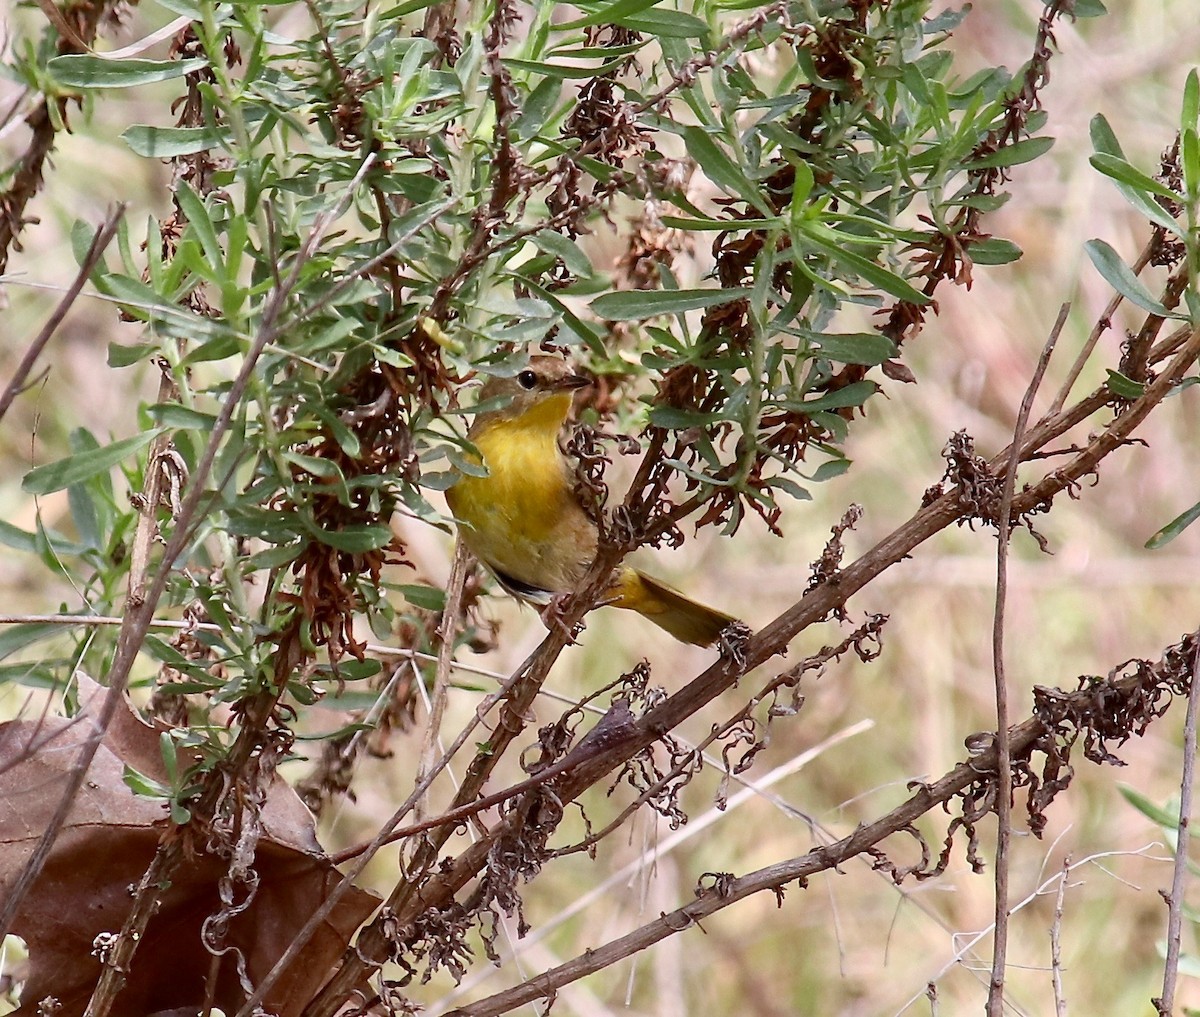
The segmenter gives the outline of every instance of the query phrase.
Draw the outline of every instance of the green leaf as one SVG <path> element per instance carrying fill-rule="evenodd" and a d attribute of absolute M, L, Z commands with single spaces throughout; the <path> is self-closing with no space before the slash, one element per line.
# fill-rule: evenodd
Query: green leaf
<path fill-rule="evenodd" d="M 555 79 L 589 79 L 615 71 L 623 62 L 623 58 L 617 58 L 601 65 L 589 67 L 574 65 L 555 64 L 509 57 L 504 57 L 502 61 L 503 65 L 513 70 L 540 75 Z"/>
<path fill-rule="evenodd" d="M 435 587 L 417 584 L 398 585 L 399 591 L 409 603 L 418 608 L 435 612 L 443 610 L 445 606 L 445 591 Z"/>
<path fill-rule="evenodd" d="M 1200 126 L 1200 76 L 1194 67 L 1188 73 L 1185 84 L 1181 118 L 1181 130 Z"/>
<path fill-rule="evenodd" d="M 154 799 L 164 799 L 170 796 L 171 789 L 166 785 L 144 774 L 125 764 L 122 777 L 123 781 L 136 796 Z"/>
<path fill-rule="evenodd" d="M 52 636 L 64 632 L 64 626 L 44 623 L 28 623 L 5 626 L 0 632 L 0 660 L 18 651 Z"/>
<path fill-rule="evenodd" d="M 166 428 L 193 430 L 208 432 L 214 427 L 217 415 L 204 412 L 175 403 L 163 403 L 150 406 L 146 412 L 157 423 Z"/>
<path fill-rule="evenodd" d="M 151 442 L 163 432 L 164 428 L 156 428 L 97 449 L 71 456 L 33 469 L 26 474 L 22 483 L 23 490 L 34 495 L 44 495 L 86 480 L 116 465 Z"/>
<path fill-rule="evenodd" d="M 992 237 L 987 239 L 971 242 L 967 247 L 967 252 L 974 263 L 981 265 L 1000 265 L 1012 263 L 1018 260 L 1024 255 L 1020 247 L 1011 241 L 1000 238 Z"/>
<path fill-rule="evenodd" d="M 655 426 L 670 430 L 683 430 L 693 427 L 704 426 L 713 422 L 715 418 L 713 414 L 684 409 L 665 405 L 659 405 L 652 408 L 649 414 L 649 422 Z"/>
<path fill-rule="evenodd" d="M 721 232 L 730 230 L 779 229 L 783 222 L 781 218 L 739 219 L 733 220 L 727 219 L 693 218 L 663 215 L 660 220 L 668 227 L 690 231 L 710 231 Z"/>
<path fill-rule="evenodd" d="M 544 251 L 560 259 L 569 271 L 574 275 L 582 278 L 591 276 L 594 272 L 593 266 L 587 256 L 579 246 L 567 236 L 552 230 L 543 230 L 532 238 L 535 245 Z"/>
<path fill-rule="evenodd" d="M 1138 399 L 1146 392 L 1144 385 L 1114 370 L 1108 369 L 1107 387 L 1115 394 L 1127 399 Z"/>
<path fill-rule="evenodd" d="M 656 290 L 652 291 L 632 290 L 615 292 L 602 295 L 591 302 L 590 307 L 597 316 L 609 320 L 640 320 L 664 314 L 675 314 L 693 310 L 706 308 L 746 297 L 750 291 L 745 288 L 718 289 Z"/>
<path fill-rule="evenodd" d="M 107 350 L 107 365 L 114 368 L 127 367 L 139 362 L 159 351 L 159 345 L 152 343 L 144 343 L 125 346 L 115 343 L 109 343 Z"/>
<path fill-rule="evenodd" d="M 1200 517 L 1200 503 L 1197 503 L 1156 532 L 1144 545 L 1148 549 L 1159 549 L 1174 540 L 1180 533 Z"/>
<path fill-rule="evenodd" d="M 869 365 L 879 365 L 895 355 L 896 349 L 894 342 L 886 337 L 877 333 L 856 333 L 838 334 L 812 333 L 811 337 L 823 355 L 836 362 Z"/>
<path fill-rule="evenodd" d="M 223 146 L 229 136 L 228 129 L 203 127 L 162 128 L 145 125 L 134 125 L 125 130 L 120 137 L 135 154 L 148 158 L 167 159 L 194 154 Z"/>
<path fill-rule="evenodd" d="M 1119 143 L 1106 118 L 1101 114 L 1096 114 L 1089 123 L 1089 133 L 1095 153 L 1106 155 L 1124 160 L 1124 154 Z"/>
<path fill-rule="evenodd" d="M 1152 194 L 1177 202 L 1182 202 L 1182 196 L 1170 188 L 1139 170 L 1123 159 L 1112 155 L 1099 153 L 1090 157 L 1089 162 L 1099 172 L 1144 194 Z"/>
<path fill-rule="evenodd" d="M 388 526 L 379 524 L 365 524 L 361 525 L 345 527 L 337 531 L 325 530 L 315 526 L 306 526 L 307 530 L 320 542 L 341 551 L 352 553 L 366 553 L 386 546 L 392 538 L 392 532 Z"/>
<path fill-rule="evenodd" d="M 878 385 L 870 381 L 859 381 L 820 396 L 817 399 L 787 403 L 790 407 L 805 413 L 813 413 L 818 411 L 859 406 L 878 391 Z"/>
<path fill-rule="evenodd" d="M 1172 312 L 1152 297 L 1132 271 L 1123 261 L 1112 247 L 1101 239 L 1092 239 L 1085 244 L 1085 249 L 1093 263 L 1102 276 L 1116 291 L 1139 307 L 1165 318 L 1174 318 L 1181 317 L 1176 312 Z"/>
<path fill-rule="evenodd" d="M 964 168 L 970 171 L 987 168 L 1004 168 L 1029 162 L 1043 155 L 1053 146 L 1055 138 L 1043 136 L 1022 140 L 975 159 L 966 164 Z"/>
<path fill-rule="evenodd" d="M 1179 822 L 1178 808 L 1173 812 L 1167 808 L 1156 803 L 1140 792 L 1133 788 L 1126 785 L 1119 785 L 1118 789 L 1121 795 L 1139 812 L 1158 825 L 1171 830 L 1177 830 Z"/>
<path fill-rule="evenodd" d="M 820 224 L 805 223 L 802 235 L 832 256 L 836 260 L 851 268 L 861 277 L 876 287 L 906 302 L 923 306 L 930 302 L 930 298 L 923 294 L 903 279 L 872 261 L 848 249 L 843 242 L 843 238 L 834 231 Z"/>
<path fill-rule="evenodd" d="M 638 14 L 654 6 L 659 0 L 613 0 L 615 2 L 603 4 L 584 17 L 553 26 L 556 31 L 567 31 L 594 25 L 611 24 L 619 21 L 627 16 Z M 579 3 L 574 5 L 586 10 L 594 5 L 587 3 Z"/>
<path fill-rule="evenodd" d="M 651 14 L 639 16 L 628 16 L 618 19 L 618 23 L 646 35 L 661 38 L 705 38 L 709 32 L 709 26 L 702 20 L 688 13 L 665 9 L 655 11 Z"/>
<path fill-rule="evenodd" d="M 742 198 L 767 217 L 773 213 L 756 186 L 750 181 L 741 167 L 713 139 L 703 128 L 693 126 L 683 129 L 683 136 L 688 152 L 710 180 L 728 193 Z"/>
<path fill-rule="evenodd" d="M 1183 129 L 1180 136 L 1181 158 L 1180 158 L 1186 192 L 1192 198 L 1200 193 L 1200 144 L 1195 127 L 1190 126 Z"/>
<path fill-rule="evenodd" d="M 197 58 L 193 59 L 160 61 L 135 59 L 113 60 L 91 55 L 71 54 L 52 58 L 47 65 L 47 70 L 56 83 L 69 88 L 119 88 L 132 87 L 169 80 L 202 70 L 208 66 L 208 60 Z"/>

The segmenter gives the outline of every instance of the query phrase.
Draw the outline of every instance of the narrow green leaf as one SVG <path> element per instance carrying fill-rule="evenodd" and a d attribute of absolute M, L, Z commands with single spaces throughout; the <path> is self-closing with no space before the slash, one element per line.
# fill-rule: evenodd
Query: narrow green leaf
<path fill-rule="evenodd" d="M 826 334 L 814 333 L 812 338 L 824 356 L 841 363 L 850 363 L 868 365 L 879 365 L 895 355 L 896 349 L 894 342 L 886 337 L 877 333 Z"/>
<path fill-rule="evenodd" d="M 828 228 L 816 223 L 806 223 L 801 233 L 805 237 L 874 286 L 904 301 L 918 305 L 928 304 L 930 299 L 900 277 L 872 261 L 848 249 L 837 234 Z"/>
<path fill-rule="evenodd" d="M 779 218 L 741 219 L 734 220 L 728 219 L 693 218 L 665 215 L 661 217 L 664 225 L 673 228 L 691 231 L 711 231 L 720 232 L 729 230 L 776 229 L 781 227 L 783 220 Z"/>
<path fill-rule="evenodd" d="M 749 290 L 744 288 L 725 289 L 700 289 L 643 291 L 639 290 L 619 291 L 602 295 L 591 302 L 590 307 L 596 316 L 609 320 L 640 320 L 664 314 L 675 314 L 722 304 L 749 296 Z"/>
<path fill-rule="evenodd" d="M 507 67 L 513 70 L 540 75 L 556 79 L 589 79 L 607 74 L 621 66 L 624 58 L 618 58 L 597 66 L 590 67 L 573 65 L 553 64 L 548 62 L 534 61 L 517 58 L 505 57 L 501 62 Z"/>
<path fill-rule="evenodd" d="M 1173 811 L 1154 802 L 1141 792 L 1126 785 L 1119 785 L 1118 790 L 1128 803 L 1153 822 L 1168 829 L 1177 829 L 1179 821 L 1178 808 Z"/>
<path fill-rule="evenodd" d="M 6 626 L 0 633 L 0 660 L 26 647 L 57 634 L 61 634 L 64 630 L 63 626 L 51 624 L 29 623 Z"/>
<path fill-rule="evenodd" d="M 175 195 L 181 210 L 202 246 L 209 269 L 219 271 L 224 265 L 224 250 L 219 240 L 208 209 L 203 200 L 186 182 L 181 180 L 175 186 Z"/>
<path fill-rule="evenodd" d="M 1000 265 L 1012 263 L 1018 260 L 1024 255 L 1020 247 L 1011 241 L 1001 238 L 991 237 L 983 240 L 971 242 L 967 248 L 967 252 L 974 263 L 981 265 Z"/>
<path fill-rule="evenodd" d="M 1093 147 L 1096 153 L 1124 160 L 1124 154 L 1119 143 L 1106 118 L 1101 114 L 1096 114 L 1089 123 L 1089 132 Z"/>
<path fill-rule="evenodd" d="M 22 482 L 22 489 L 31 494 L 44 495 L 86 480 L 112 467 L 147 445 L 163 432 L 164 428 L 156 428 L 91 451 L 70 456 L 52 463 L 37 467 L 27 473 Z"/>
<path fill-rule="evenodd" d="M 670 430 L 682 430 L 712 423 L 715 419 L 713 414 L 678 408 L 664 405 L 652 407 L 649 414 L 649 422 L 655 426 Z"/>
<path fill-rule="evenodd" d="M 859 406 L 878 391 L 878 385 L 870 381 L 862 381 L 853 383 L 835 391 L 824 394 L 815 399 L 798 402 L 788 402 L 790 407 L 806 413 Z"/>
<path fill-rule="evenodd" d="M 585 17 L 553 26 L 555 31 L 566 31 L 595 25 L 612 24 L 630 15 L 636 15 L 654 6 L 659 0 L 614 0 L 614 2 L 602 4 Z M 586 10 L 594 6 L 589 3 L 579 3 L 574 5 Z"/>
<path fill-rule="evenodd" d="M 1190 198 L 1200 194 L 1200 144 L 1195 127 L 1189 126 L 1182 131 L 1180 136 L 1181 152 L 1181 165 L 1183 174 L 1185 190 Z"/>
<path fill-rule="evenodd" d="M 164 799 L 170 797 L 170 787 L 140 772 L 125 764 L 122 777 L 123 781 L 136 796 L 154 799 Z"/>
<path fill-rule="evenodd" d="M 6 520 L 0 519 L 0 545 L 6 546 L 13 549 L 29 553 L 37 553 L 37 543 L 34 534 L 16 526 Z"/>
<path fill-rule="evenodd" d="M 392 533 L 389 527 L 385 525 L 366 524 L 358 526 L 347 527 L 336 531 L 325 530 L 318 527 L 306 527 L 313 536 L 320 542 L 341 551 L 352 553 L 366 553 L 386 546 L 392 538 Z"/>
<path fill-rule="evenodd" d="M 113 60 L 87 54 L 71 54 L 52 58 L 47 65 L 48 72 L 58 84 L 71 88 L 117 88 L 132 87 L 174 79 L 203 69 L 208 66 L 208 61 L 200 58 L 174 61 L 162 61 L 131 59 Z"/>
<path fill-rule="evenodd" d="M 668 38 L 680 39 L 693 38 L 702 39 L 709 34 L 709 26 L 704 21 L 688 13 L 664 9 L 649 14 L 637 16 L 626 16 L 616 20 L 620 25 L 633 29 L 645 35 L 661 39 Z"/>
<path fill-rule="evenodd" d="M 692 126 L 684 129 L 683 136 L 688 152 L 710 180 L 731 195 L 741 197 L 766 216 L 770 216 L 772 211 L 763 198 L 758 189 L 746 175 L 744 171 L 703 128 Z"/>
<path fill-rule="evenodd" d="M 169 159 L 222 147 L 229 135 L 226 129 L 204 127 L 164 128 L 142 125 L 135 125 L 126 129 L 120 136 L 135 154 L 148 158 Z"/>
<path fill-rule="evenodd" d="M 417 584 L 406 584 L 398 586 L 398 590 L 409 603 L 418 608 L 431 611 L 442 611 L 445 606 L 445 591 L 432 586 Z"/>
<path fill-rule="evenodd" d="M 1107 373 L 1107 386 L 1115 394 L 1127 399 L 1138 399 L 1145 393 L 1145 386 L 1138 382 L 1117 371 L 1109 369 Z"/>
<path fill-rule="evenodd" d="M 1166 318 L 1181 317 L 1176 312 L 1172 312 L 1152 297 L 1139 280 L 1111 246 L 1101 239 L 1092 239 L 1085 244 L 1085 249 L 1093 263 L 1102 276 L 1116 291 L 1139 307 Z"/>
<path fill-rule="evenodd" d="M 1200 503 L 1197 503 L 1156 532 L 1144 545 L 1148 549 L 1158 549 L 1169 543 L 1200 517 Z"/>
<path fill-rule="evenodd" d="M 848 459 L 839 458 L 824 461 L 819 465 L 810 478 L 814 482 L 825 482 L 846 474 L 853 462 Z"/>
<path fill-rule="evenodd" d="M 532 238 L 535 245 L 544 251 L 557 257 L 573 275 L 580 277 L 588 277 L 594 274 L 593 266 L 584 251 L 570 238 L 553 230 L 543 230 Z"/>
<path fill-rule="evenodd" d="M 1045 154 L 1054 144 L 1055 138 L 1042 136 L 1027 139 L 1013 143 L 987 155 L 977 158 L 966 164 L 965 168 L 970 171 L 987 168 L 1003 168 L 1030 162 Z"/>
<path fill-rule="evenodd" d="M 1140 171 L 1123 159 L 1115 156 L 1099 153 L 1089 158 L 1090 164 L 1101 173 L 1144 194 L 1152 194 L 1177 202 L 1182 202 L 1182 196 L 1167 186 Z"/>
<path fill-rule="evenodd" d="M 1200 76 L 1194 67 L 1188 73 L 1185 84 L 1181 118 L 1181 130 L 1200 126 Z"/>
<path fill-rule="evenodd" d="M 216 421 L 216 415 L 204 412 L 176 403 L 160 403 L 148 408 L 147 413 L 155 422 L 166 428 L 206 431 L 211 431 Z"/>

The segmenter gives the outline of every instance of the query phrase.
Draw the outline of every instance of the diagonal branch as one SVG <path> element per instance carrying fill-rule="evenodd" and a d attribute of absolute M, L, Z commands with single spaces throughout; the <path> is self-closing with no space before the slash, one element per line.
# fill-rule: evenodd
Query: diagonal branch
<path fill-rule="evenodd" d="M 980 782 L 995 783 L 1000 756 L 994 743 L 980 755 L 959 765 L 932 783 L 917 784 L 914 793 L 900 806 L 838 841 L 732 879 L 720 879 L 714 886 L 697 890 L 697 899 L 628 933 L 521 984 L 451 1012 L 447 1017 L 493 1017 L 538 999 L 552 996 L 559 988 L 616 963 L 694 925 L 701 920 L 754 894 L 772 892 L 782 906 L 786 885 L 797 882 L 803 889 L 809 877 L 833 869 L 910 827 L 916 820 Z M 1186 694 L 1193 683 L 1198 636 L 1195 632 L 1165 649 L 1158 665 L 1136 668 L 1134 674 L 1107 678 L 1101 690 L 1132 701 L 1153 689 L 1166 689 L 1173 694 Z M 1012 756 L 1025 759 L 1047 738 L 1063 737 L 1058 725 L 1047 721 L 1040 710 L 1009 731 Z M 1057 699 L 1062 716 L 1086 716 L 1100 690 L 1093 685 Z"/>

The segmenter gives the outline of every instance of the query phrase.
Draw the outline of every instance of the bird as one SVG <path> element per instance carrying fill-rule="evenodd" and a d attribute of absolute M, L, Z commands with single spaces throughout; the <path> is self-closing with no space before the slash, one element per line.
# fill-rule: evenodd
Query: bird
<path fill-rule="evenodd" d="M 566 360 L 540 353 L 529 358 L 528 365 L 509 377 L 491 377 L 478 392 L 478 405 L 490 404 L 478 412 L 466 436 L 478 454 L 473 461 L 486 467 L 486 476 L 463 471 L 445 493 L 464 545 L 494 575 L 502 589 L 522 601 L 545 608 L 558 596 L 578 589 L 597 553 L 598 525 L 584 509 L 575 487 L 573 467 L 559 446 L 576 390 L 591 384 L 587 377 L 574 372 Z M 710 647 L 736 618 L 698 602 L 636 568 L 621 563 L 615 570 L 603 603 L 639 613 L 683 643 Z"/>

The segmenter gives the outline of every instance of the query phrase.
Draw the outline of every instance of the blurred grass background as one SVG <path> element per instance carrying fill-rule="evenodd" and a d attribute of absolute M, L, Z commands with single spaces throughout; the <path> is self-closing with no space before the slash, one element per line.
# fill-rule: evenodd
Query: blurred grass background
<path fill-rule="evenodd" d="M 1048 157 L 1014 171 L 1013 200 L 984 226 L 1019 243 L 1026 257 L 1014 266 L 976 271 L 973 288 L 940 290 L 938 310 L 908 354 L 919 385 L 891 384 L 852 433 L 853 469 L 786 513 L 782 542 L 748 522 L 733 540 L 705 539 L 651 559 L 657 574 L 760 627 L 797 599 L 833 525 L 851 501 L 867 510 L 847 547 L 856 556 L 909 516 L 942 471 L 941 447 L 952 432 L 965 427 L 986 456 L 1004 446 L 1039 351 L 1064 300 L 1073 308 L 1034 414 L 1045 407 L 1110 294 L 1081 251 L 1085 240 L 1101 236 L 1132 261 L 1148 232 L 1107 181 L 1089 169 L 1088 122 L 1097 112 L 1107 116 L 1131 161 L 1150 172 L 1174 136 L 1182 78 L 1200 53 L 1200 27 L 1192 0 L 1133 0 L 1103 18 L 1060 26 L 1045 104 L 1057 144 Z M 646 814 L 600 846 L 596 862 L 581 854 L 551 865 L 527 891 L 527 917 L 535 931 L 627 864 L 634 870 L 585 910 L 532 944 L 501 937 L 500 952 L 521 958 L 455 997 L 446 975 L 407 991 L 433 1013 L 553 965 L 686 902 L 702 872 L 747 870 L 806 851 L 816 840 L 807 816 L 838 837 L 903 800 L 908 780 L 936 777 L 963 757 L 963 736 L 992 726 L 991 633 L 996 542 L 989 532 L 947 531 L 850 603 L 855 621 L 871 610 L 889 613 L 882 656 L 871 665 L 845 660 L 803 686 L 807 701 L 797 718 L 778 720 L 750 780 L 864 721 L 870 729 L 841 741 L 771 789 L 779 800 L 752 799 L 664 852 L 667 825 Z M 789 892 L 781 910 L 770 896 L 744 902 L 642 956 L 560 992 L 556 1013 L 585 1015 L 718 1013 L 875 1015 L 980 1013 L 985 996 L 991 938 L 973 939 L 992 919 L 992 875 L 971 873 L 960 840 L 944 878 L 898 889 L 859 862 Z M 1042 555 L 1027 534 L 1016 534 L 1010 564 L 1007 649 L 1013 717 L 1027 716 L 1034 683 L 1073 688 L 1075 675 L 1104 672 L 1132 656 L 1153 657 L 1200 618 L 1200 526 L 1158 552 L 1143 549 L 1146 538 L 1200 498 L 1195 459 L 1197 411 L 1192 394 L 1168 401 L 1140 433 L 1150 447 L 1130 447 L 1106 461 L 1097 484 L 1038 523 L 1054 554 Z M 1056 885 L 1037 895 L 1068 859 L 1074 863 L 1061 920 L 1063 994 L 1073 1014 L 1148 1014 L 1159 990 L 1170 861 L 1158 829 L 1120 797 L 1121 782 L 1162 803 L 1179 792 L 1182 704 L 1121 753 L 1126 769 L 1100 768 L 1076 758 L 1076 783 L 1053 805 L 1042 840 L 1019 831 L 1013 852 L 1010 1013 L 1053 1015 L 1049 951 Z M 76 217 L 97 223 L 111 201 L 128 200 L 135 237 L 147 211 L 166 211 L 166 168 L 134 157 L 117 138 L 130 123 L 165 121 L 151 94 L 111 92 L 96 104 L 92 123 L 73 111 L 74 134 L 61 138 L 30 229 L 3 285 L 6 377 L 75 271 L 67 236 Z M 19 489 L 28 467 L 65 454 L 68 431 L 86 426 L 102 440 L 138 430 L 133 405 L 154 392 L 152 371 L 107 369 L 106 346 L 139 336 L 98 299 L 78 302 L 42 361 L 50 370 L 17 404 L 0 436 L 0 514 L 14 525 L 67 527 L 65 494 L 34 501 Z M 594 615 L 580 645 L 565 654 L 551 683 L 572 699 L 648 657 L 656 680 L 673 691 L 705 665 L 708 653 L 678 646 L 631 615 L 610 611 Z M 980 3 L 954 35 L 961 74 L 994 62 L 1017 68 L 1029 53 L 1040 3 Z M 409 790 L 420 730 L 387 761 L 368 760 L 357 803 L 340 808 L 325 832 L 331 849 L 362 840 Z M 79 595 L 32 556 L 1 549 L 0 599 L 14 614 L 79 608 Z M 536 645 L 542 628 L 533 613 L 499 599 L 490 609 L 503 624 L 499 651 L 467 662 L 505 675 Z M 443 580 L 451 547 L 445 535 L 405 521 L 402 530 L 422 571 Z M 1114 365 L 1123 331 L 1138 319 L 1121 312 L 1077 390 Z M 720 775 L 710 769 L 682 796 L 695 825 L 710 809 Z M 165 9 L 149 3 L 131 12 L 117 46 L 142 36 L 170 18 Z M 475 707 L 476 692 L 453 692 L 445 731 L 454 733 Z M 839 637 L 829 624 L 798 639 L 789 663 Z M 739 700 L 720 701 L 684 735 L 697 740 Z M 621 794 L 586 803 L 596 827 L 619 808 Z M 10 39 L 37 23 L 36 11 L 10 10 Z M 947 817 L 931 816 L 921 826 L 936 852 Z M 0 693 L 5 714 L 16 713 L 27 691 L 13 686 Z M 1185 977 L 1180 1002 L 1200 1007 L 1200 981 Z M 18 129 L 0 136 L 6 163 L 25 140 Z M 915 861 L 913 841 L 888 843 L 893 859 Z M 536 719 L 552 721 L 562 707 L 547 696 Z M 1193 926 L 1186 926 L 1184 951 L 1197 952 Z M 582 829 L 570 816 L 561 839 Z M 984 824 L 984 857 L 995 825 Z"/>

